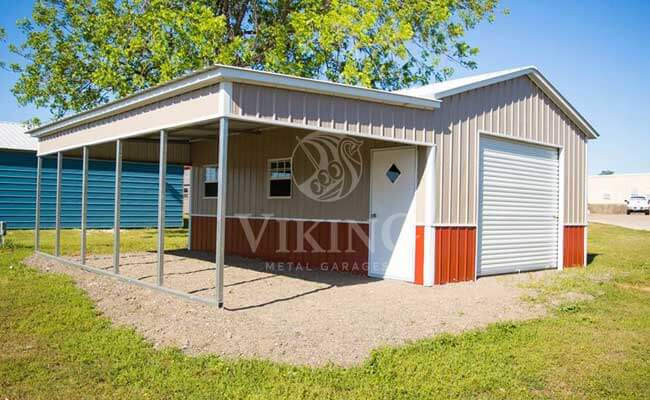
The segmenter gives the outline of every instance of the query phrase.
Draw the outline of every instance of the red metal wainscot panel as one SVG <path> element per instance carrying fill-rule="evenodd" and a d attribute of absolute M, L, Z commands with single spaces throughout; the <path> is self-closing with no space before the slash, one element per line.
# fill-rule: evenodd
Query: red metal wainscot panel
<path fill-rule="evenodd" d="M 476 228 L 472 227 L 436 227 L 436 262 L 434 284 L 441 284 L 474 280 L 475 274 L 476 238 Z"/>
<path fill-rule="evenodd" d="M 580 267 L 584 266 L 584 260 L 585 246 L 584 242 L 585 226 L 564 226 L 564 267 Z"/>
<path fill-rule="evenodd" d="M 193 216 L 192 219 L 192 246 L 193 250 L 202 251 L 214 251 L 216 239 L 215 240 L 216 229 L 215 224 L 216 218 Z"/>
<path fill-rule="evenodd" d="M 314 269 L 339 271 L 367 275 L 368 259 L 367 237 L 369 229 L 368 224 L 358 224 L 352 227 L 352 223 L 304 222 L 302 232 L 310 231 L 313 239 L 320 248 L 314 248 L 306 239 L 300 247 L 298 240 L 299 230 L 297 221 L 269 220 L 266 224 L 261 219 L 249 219 L 250 228 L 256 238 L 261 234 L 257 248 L 252 250 L 242 224 L 247 222 L 241 218 L 226 218 L 226 254 L 259 259 L 268 261 L 300 263 L 304 267 L 310 267 Z M 215 252 L 216 217 L 192 216 L 192 234 L 193 250 Z M 280 251 L 280 238 L 282 229 L 286 229 L 287 251 Z M 321 247 L 325 252 L 319 251 Z"/>
<path fill-rule="evenodd" d="M 418 285 L 424 285 L 424 226 L 416 226 L 416 235 L 415 258 L 415 266 L 414 283 Z"/>

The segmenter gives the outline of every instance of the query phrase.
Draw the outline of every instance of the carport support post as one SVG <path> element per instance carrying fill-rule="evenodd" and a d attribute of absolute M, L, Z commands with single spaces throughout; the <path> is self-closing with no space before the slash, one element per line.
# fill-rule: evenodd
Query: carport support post
<path fill-rule="evenodd" d="M 220 119 L 220 124 L 218 148 L 218 178 L 216 240 L 216 279 L 215 283 L 216 293 L 216 298 L 219 308 L 223 308 L 224 278 L 225 234 L 226 212 L 227 180 L 228 130 L 228 120 L 225 116 Z"/>
<path fill-rule="evenodd" d="M 86 231 L 87 225 L 87 215 L 88 193 L 88 164 L 89 150 L 87 146 L 84 146 L 82 156 L 82 188 L 81 221 L 81 230 L 80 237 L 81 241 L 80 246 L 80 258 L 81 264 L 86 264 L 87 233 Z"/>
<path fill-rule="evenodd" d="M 37 160 L 36 185 L 36 190 L 35 213 L 35 241 L 34 245 L 36 251 L 40 251 L 40 230 L 41 200 L 41 190 L 42 168 L 42 157 L 38 155 Z"/>
<path fill-rule="evenodd" d="M 120 213 L 121 191 L 122 160 L 122 140 L 116 140 L 115 163 L 115 192 L 114 215 L 114 239 L 113 248 L 114 252 L 113 257 L 113 269 L 115 274 L 119 274 L 120 250 Z"/>
<path fill-rule="evenodd" d="M 164 270 L 164 243 L 165 221 L 165 206 L 166 184 L 167 145 L 167 132 L 161 129 L 160 134 L 159 177 L 158 213 L 158 243 L 157 278 L 157 283 L 159 286 L 163 286 Z"/>
<path fill-rule="evenodd" d="M 192 250 L 192 223 L 193 205 L 192 207 L 193 199 L 192 192 L 193 188 L 194 170 L 193 166 L 190 166 L 190 179 L 188 195 L 189 212 L 188 227 L 188 231 L 187 250 L 190 251 Z"/>
<path fill-rule="evenodd" d="M 56 194 L 55 217 L 55 256 L 59 257 L 61 252 L 61 231 L 61 205 L 62 195 L 61 191 L 62 187 L 62 152 L 58 152 L 57 155 L 56 187 Z"/>

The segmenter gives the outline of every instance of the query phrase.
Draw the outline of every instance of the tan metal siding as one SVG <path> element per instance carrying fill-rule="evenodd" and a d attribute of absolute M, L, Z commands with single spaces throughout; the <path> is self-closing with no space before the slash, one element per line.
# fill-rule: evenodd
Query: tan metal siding
<path fill-rule="evenodd" d="M 141 133 L 154 132 L 163 128 L 184 124 L 193 121 L 208 120 L 218 115 L 218 84 L 198 90 L 180 95 L 91 123 L 86 124 L 40 139 L 38 146 L 38 154 L 45 154 L 63 149 L 70 149 L 79 147 L 85 144 L 107 142 Z"/>
<path fill-rule="evenodd" d="M 477 221 L 477 175 L 479 130 L 508 137 L 532 141 L 544 144 L 564 147 L 565 174 L 564 178 L 565 192 L 564 224 L 585 224 L 585 190 L 586 150 L 587 140 L 574 123 L 526 76 L 444 98 L 441 108 L 434 113 L 436 131 L 435 138 L 436 150 L 437 208 L 436 223 L 444 225 L 475 225 Z"/>
<path fill-rule="evenodd" d="M 333 202 L 321 202 L 313 200 L 302 194 L 292 182 L 292 199 L 268 199 L 267 163 L 270 158 L 291 158 L 298 137 L 305 136 L 304 131 L 289 129 L 279 129 L 258 134 L 242 134 L 231 136 L 229 143 L 229 157 L 227 215 L 232 216 L 240 214 L 255 216 L 271 215 L 277 218 L 291 218 L 368 221 L 370 149 L 397 145 L 393 143 L 365 139 L 361 149 L 363 161 L 363 170 L 360 183 L 348 196 L 341 200 Z M 192 209 L 194 215 L 216 215 L 216 199 L 204 199 L 203 177 L 204 168 L 195 168 L 192 198 Z M 206 141 L 192 143 L 192 156 L 193 166 L 198 167 L 217 163 L 217 141 Z M 296 157 L 293 172 L 300 181 L 305 177 L 300 175 L 308 171 L 306 161 Z"/>
<path fill-rule="evenodd" d="M 123 161 L 149 162 L 159 162 L 159 142 L 151 141 L 126 140 L 123 145 Z M 190 164 L 190 145 L 186 143 L 179 143 L 169 142 L 167 148 L 167 162 L 171 164 Z M 114 160 L 115 156 L 115 143 L 111 142 L 93 146 L 90 146 L 90 157 L 94 159 Z M 81 157 L 82 153 L 82 149 L 77 149 L 65 153 L 66 156 Z"/>
<path fill-rule="evenodd" d="M 400 141 L 415 141 L 419 143 L 433 143 L 433 116 L 437 111 L 422 110 L 336 97 L 246 84 L 234 83 L 232 97 L 232 113 L 236 116 L 248 119 L 261 119 L 265 122 L 292 125 L 298 128 L 316 127 L 342 133 L 382 137 Z"/>

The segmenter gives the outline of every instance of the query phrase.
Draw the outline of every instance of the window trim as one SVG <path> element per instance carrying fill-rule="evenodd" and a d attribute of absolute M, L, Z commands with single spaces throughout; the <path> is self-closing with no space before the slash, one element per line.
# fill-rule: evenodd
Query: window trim
<path fill-rule="evenodd" d="M 280 158 L 272 158 L 267 160 L 267 165 L 266 174 L 267 178 L 266 181 L 266 185 L 267 199 L 273 200 L 274 199 L 292 199 L 293 191 L 293 163 L 291 157 L 282 157 Z M 290 174 L 288 178 L 273 178 L 271 175 L 271 163 L 281 161 L 289 162 L 290 166 Z M 270 183 L 274 180 L 289 180 L 289 189 L 290 193 L 289 196 L 272 196 L 271 193 Z"/>
<path fill-rule="evenodd" d="M 203 199 L 207 199 L 209 200 L 216 199 L 218 198 L 218 194 L 214 196 L 208 196 L 206 195 L 205 184 L 208 183 L 215 183 L 219 184 L 218 177 L 218 168 L 219 168 L 217 164 L 208 164 L 202 166 L 202 170 L 201 179 L 202 195 Z M 214 181 L 207 181 L 207 168 L 216 168 L 217 175 L 217 179 Z"/>

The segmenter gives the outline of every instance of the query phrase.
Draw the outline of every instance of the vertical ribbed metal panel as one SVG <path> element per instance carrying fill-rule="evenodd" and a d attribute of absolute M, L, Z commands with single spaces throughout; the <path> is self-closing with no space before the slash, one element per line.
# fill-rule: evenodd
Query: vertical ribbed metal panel
<path fill-rule="evenodd" d="M 21 152 L 0 152 L 0 220 L 7 221 L 10 229 L 32 229 L 34 225 L 35 201 L 36 159 L 35 153 Z M 155 227 L 157 218 L 157 184 L 158 173 L 156 164 L 124 162 L 123 166 L 121 226 L 126 228 L 145 227 Z M 88 228 L 111 228 L 113 221 L 114 179 L 115 170 L 113 162 L 108 161 L 90 160 L 89 165 Z M 82 159 L 63 158 L 62 204 L 62 228 L 76 228 L 80 226 L 81 202 Z M 183 165 L 168 165 L 166 211 L 166 226 L 171 227 L 182 227 L 182 211 Z M 46 157 L 43 161 L 41 227 L 52 228 L 54 224 L 56 173 L 56 158 Z"/>
<path fill-rule="evenodd" d="M 585 266 L 585 244 L 584 237 L 586 227 L 582 226 L 566 226 L 564 229 L 564 233 L 563 237 L 564 241 L 563 262 L 565 268 L 570 267 Z"/>
<path fill-rule="evenodd" d="M 479 237 L 479 275 L 557 267 L 558 249 L 559 197 L 559 163 L 558 150 L 534 145 L 524 145 L 512 141 L 482 137 L 480 143 L 480 197 L 479 210 L 480 214 Z"/>
<path fill-rule="evenodd" d="M 268 199 L 268 160 L 276 158 L 291 158 L 298 139 L 304 137 L 304 132 L 287 128 L 267 131 L 262 134 L 244 134 L 234 135 L 229 141 L 229 186 L 227 206 L 227 216 L 240 215 L 260 216 L 269 215 L 280 218 L 293 218 L 368 221 L 369 191 L 370 149 L 397 145 L 390 142 L 364 139 L 360 149 L 363 160 L 363 169 L 360 181 L 353 191 L 341 201 L 329 202 L 316 201 L 306 196 L 293 184 L 291 199 Z M 192 209 L 194 215 L 216 215 L 216 200 L 212 198 L 205 198 L 203 184 L 205 173 L 203 166 L 216 164 L 216 141 L 201 141 L 192 144 L 192 155 L 193 165 L 196 169 L 192 184 Z M 293 171 L 298 181 L 302 181 L 311 170 L 307 160 L 297 156 L 294 160 Z"/>
<path fill-rule="evenodd" d="M 0 221 L 6 221 L 9 229 L 21 228 L 28 229 L 34 229 L 36 189 L 36 173 L 37 161 L 34 152 L 4 151 L 0 151 Z M 41 208 L 41 227 L 43 227 L 43 208 Z"/>
<path fill-rule="evenodd" d="M 347 133 L 381 137 L 388 139 L 415 141 L 423 143 L 433 143 L 434 111 L 423 110 L 337 97 L 248 84 L 233 83 L 232 110 L 235 115 L 250 118 L 260 118 L 264 121 L 295 125 L 301 128 L 317 127 Z"/>
<path fill-rule="evenodd" d="M 39 154 L 44 154 L 65 149 L 78 149 L 84 145 L 97 145 L 101 143 L 112 143 L 114 140 L 149 131 L 153 133 L 160 127 L 171 126 L 177 126 L 215 119 L 220 114 L 217 106 L 218 102 L 219 85 L 213 85 L 190 92 L 180 94 L 176 96 L 107 117 L 99 120 L 68 128 L 54 135 L 45 136 L 39 140 Z M 129 160 L 128 156 L 125 160 Z"/>
<path fill-rule="evenodd" d="M 563 222 L 567 224 L 586 224 L 585 216 L 586 198 L 584 187 L 587 139 L 562 111 L 526 76 L 444 98 L 440 109 L 432 113 L 435 119 L 435 142 L 437 146 L 436 169 L 437 186 L 436 190 L 438 209 L 436 215 L 436 224 L 463 225 L 473 225 L 477 223 L 478 208 L 476 203 L 478 184 L 476 173 L 478 166 L 479 130 L 507 137 L 565 148 L 565 198 Z"/>
<path fill-rule="evenodd" d="M 476 242 L 476 229 L 472 227 L 437 227 L 435 235 L 435 269 L 434 284 L 443 284 L 455 282 L 470 281 L 475 280 Z"/>
<path fill-rule="evenodd" d="M 159 143 L 150 141 L 135 139 L 130 140 L 124 140 L 123 153 L 123 158 L 124 162 L 148 162 L 157 163 L 159 158 Z M 191 164 L 190 153 L 190 146 L 188 143 L 168 142 L 168 164 Z M 93 159 L 114 161 L 115 157 L 115 144 L 112 142 L 92 146 Z M 82 148 L 64 153 L 69 157 L 82 157 Z"/>

